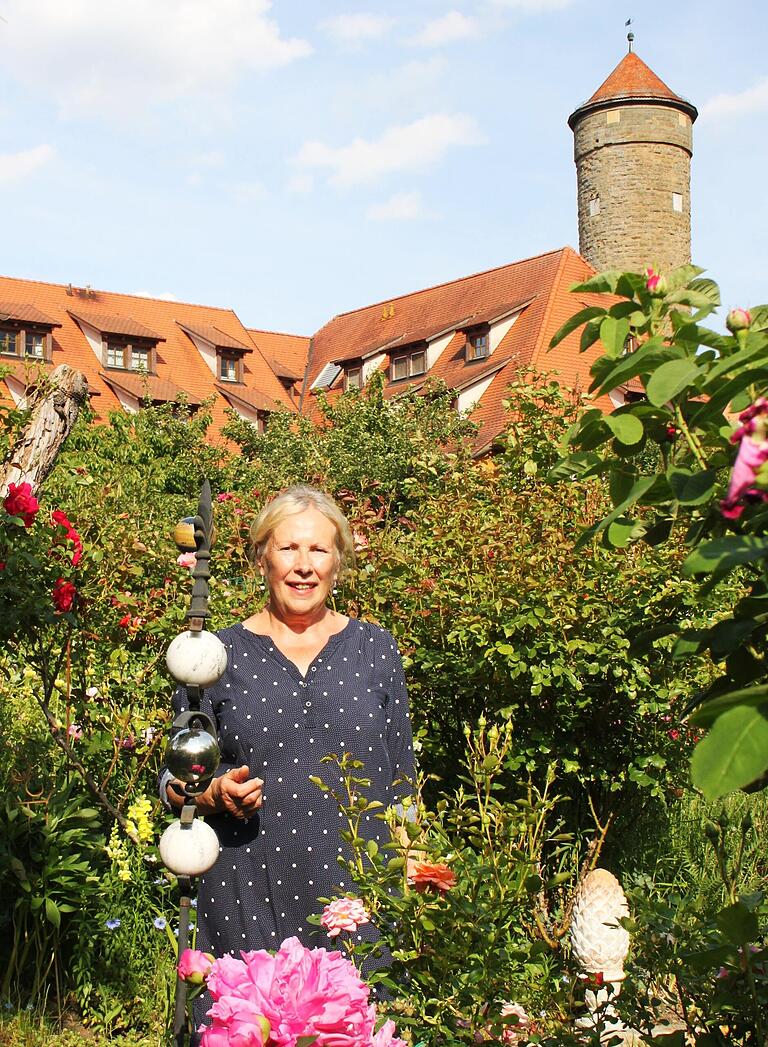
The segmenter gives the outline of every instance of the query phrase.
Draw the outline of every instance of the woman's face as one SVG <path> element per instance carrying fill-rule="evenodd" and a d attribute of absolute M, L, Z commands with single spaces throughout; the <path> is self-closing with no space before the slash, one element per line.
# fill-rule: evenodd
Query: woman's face
<path fill-rule="evenodd" d="M 280 618 L 311 618 L 323 609 L 336 577 L 338 566 L 335 525 L 315 508 L 308 508 L 282 520 L 271 534 L 259 565 L 269 590 L 271 610 Z"/>

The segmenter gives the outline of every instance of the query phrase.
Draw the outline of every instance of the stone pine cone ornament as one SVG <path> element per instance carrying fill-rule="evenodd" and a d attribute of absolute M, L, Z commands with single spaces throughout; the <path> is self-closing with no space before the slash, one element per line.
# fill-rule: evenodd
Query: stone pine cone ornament
<path fill-rule="evenodd" d="M 597 867 L 587 875 L 578 889 L 574 904 L 570 932 L 571 943 L 574 957 L 586 973 L 602 974 L 604 982 L 618 982 L 624 979 L 624 963 L 629 947 L 629 934 L 618 922 L 620 918 L 628 918 L 629 912 L 626 897 L 618 880 L 607 870 Z"/>

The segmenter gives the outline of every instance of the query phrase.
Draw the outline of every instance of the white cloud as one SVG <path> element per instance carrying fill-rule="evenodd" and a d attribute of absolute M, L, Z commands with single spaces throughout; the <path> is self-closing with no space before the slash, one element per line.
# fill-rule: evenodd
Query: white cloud
<path fill-rule="evenodd" d="M 156 293 L 146 290 L 140 290 L 131 293 L 137 297 L 151 298 L 164 301 L 175 302 L 180 301 L 175 294 L 168 292 Z"/>
<path fill-rule="evenodd" d="M 51 145 L 43 144 L 32 148 L 14 153 L 0 154 L 0 183 L 5 183 L 21 179 L 50 162 L 55 155 L 55 150 Z"/>
<path fill-rule="evenodd" d="M 4 26 L 4 69 L 31 89 L 47 95 L 67 115 L 133 113 L 146 106 L 187 97 L 226 92 L 242 74 L 280 67 L 310 52 L 310 45 L 302 39 L 283 37 L 276 21 L 268 16 L 271 0 L 127 0 L 8 0 L 8 24 Z"/>
<path fill-rule="evenodd" d="M 469 146 L 481 144 L 483 140 L 473 119 L 467 116 L 436 113 L 424 117 L 406 125 L 391 127 L 377 140 L 356 139 L 347 146 L 333 147 L 321 142 L 308 142 L 303 145 L 295 159 L 300 166 L 307 168 L 324 168 L 329 170 L 331 182 L 341 187 L 370 182 L 392 173 L 425 169 L 439 161 L 448 149 L 458 146 Z"/>
<path fill-rule="evenodd" d="M 423 217 L 421 193 L 416 192 L 405 192 L 395 194 L 384 202 L 370 207 L 367 212 L 367 217 L 372 220 L 381 222 L 404 221 L 411 221 Z"/>
<path fill-rule="evenodd" d="M 712 118 L 736 117 L 768 111 L 768 78 L 764 78 L 753 86 L 741 92 L 718 94 L 704 104 L 701 110 L 701 115 Z"/>
<path fill-rule="evenodd" d="M 478 20 L 457 11 L 450 11 L 443 16 L 429 21 L 418 35 L 412 38 L 410 42 L 415 45 L 430 47 L 439 47 L 459 41 L 478 37 L 480 32 Z"/>
<path fill-rule="evenodd" d="M 536 14 L 550 11 L 559 10 L 571 5 L 574 0 L 492 0 L 496 5 L 526 13 Z"/>
<path fill-rule="evenodd" d="M 396 22 L 396 18 L 370 13 L 359 13 L 355 14 L 345 14 L 333 16 L 326 19 L 321 23 L 321 27 L 333 38 L 342 44 L 355 44 L 367 40 L 378 39 L 386 35 Z"/>

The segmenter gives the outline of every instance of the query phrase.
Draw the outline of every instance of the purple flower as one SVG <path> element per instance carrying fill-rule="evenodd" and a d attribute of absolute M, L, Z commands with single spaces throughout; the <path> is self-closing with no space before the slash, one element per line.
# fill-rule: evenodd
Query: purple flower
<path fill-rule="evenodd" d="M 768 414 L 768 400 L 761 398 L 739 415 L 742 424 L 731 437 L 731 442 L 739 444 L 738 451 L 732 470 L 726 498 L 720 503 L 721 513 L 726 519 L 735 520 L 740 517 L 745 507 L 744 499 L 768 501 L 768 492 L 755 487 L 757 473 L 768 460 L 768 440 L 766 436 L 766 414 Z"/>
<path fill-rule="evenodd" d="M 111 918 L 106 920 L 105 927 L 111 931 L 115 930 L 120 927 L 121 923 L 120 918 Z"/>
<path fill-rule="evenodd" d="M 161 916 L 154 918 L 153 924 L 155 928 L 159 930 L 163 930 L 167 927 L 167 922 L 165 918 Z"/>

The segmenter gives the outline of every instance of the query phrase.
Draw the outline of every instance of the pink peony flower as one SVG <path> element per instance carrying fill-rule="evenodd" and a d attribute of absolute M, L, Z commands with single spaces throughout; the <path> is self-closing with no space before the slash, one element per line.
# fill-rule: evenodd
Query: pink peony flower
<path fill-rule="evenodd" d="M 177 968 L 178 974 L 181 979 L 190 983 L 199 985 L 203 983 L 214 962 L 214 956 L 190 948 L 184 950 L 180 956 Z"/>
<path fill-rule="evenodd" d="M 274 956 L 263 950 L 241 953 L 242 961 L 226 956 L 214 961 L 206 982 L 215 1004 L 208 1013 L 213 1023 L 210 1029 L 202 1029 L 201 1047 L 221 1047 L 226 1043 L 259 1045 L 254 1029 L 261 1017 L 269 1023 L 269 1047 L 294 1047 L 300 1036 L 315 1036 L 315 1047 L 370 1047 L 375 1023 L 375 1008 L 368 1003 L 369 991 L 353 964 L 337 952 L 306 948 L 295 938 L 288 938 Z M 236 1031 L 240 1039 L 224 1040 L 224 1032 Z"/>
<path fill-rule="evenodd" d="M 734 334 L 739 331 L 746 330 L 751 326 L 752 320 L 751 314 L 748 309 L 740 308 L 734 308 L 727 313 L 726 322 L 726 326 L 729 331 Z"/>
<path fill-rule="evenodd" d="M 768 460 L 768 441 L 765 430 L 768 400 L 761 398 L 739 415 L 742 424 L 731 437 L 731 442 L 739 444 L 738 451 L 732 470 L 726 498 L 720 503 L 721 513 L 725 518 L 734 520 L 740 517 L 744 509 L 744 499 L 768 500 L 768 492 L 755 488 L 756 474 Z"/>
<path fill-rule="evenodd" d="M 342 931 L 355 932 L 360 925 L 370 922 L 370 916 L 360 900 L 355 898 L 343 897 L 333 901 L 324 908 L 320 923 L 326 930 L 329 937 L 335 937 Z"/>
<path fill-rule="evenodd" d="M 193 570 L 196 565 L 196 554 L 192 552 L 186 552 L 179 555 L 176 562 L 179 566 Z"/>
<path fill-rule="evenodd" d="M 40 508 L 39 503 L 32 493 L 32 487 L 27 481 L 18 485 L 14 483 L 9 483 L 8 493 L 3 502 L 3 507 L 10 516 L 21 518 L 25 528 L 31 527 Z"/>
<path fill-rule="evenodd" d="M 387 1020 L 377 1032 L 373 1036 L 371 1043 L 371 1047 L 407 1047 L 406 1042 L 395 1036 L 396 1028 L 393 1021 Z"/>

